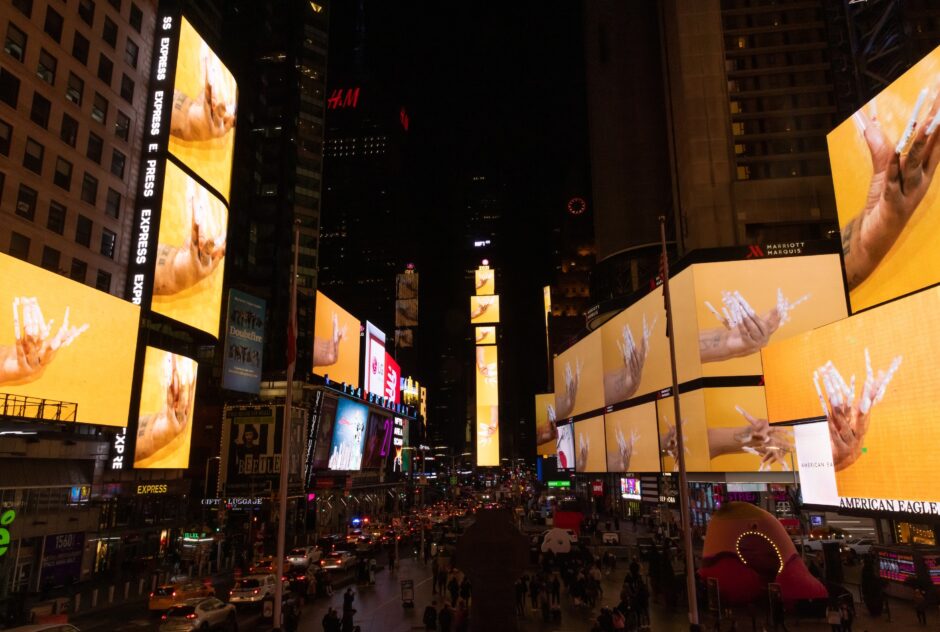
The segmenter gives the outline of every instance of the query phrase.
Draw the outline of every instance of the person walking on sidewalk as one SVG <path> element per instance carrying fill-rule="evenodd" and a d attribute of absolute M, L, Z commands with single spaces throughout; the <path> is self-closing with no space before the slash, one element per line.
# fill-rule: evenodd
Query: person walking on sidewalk
<path fill-rule="evenodd" d="M 454 617 L 454 613 L 449 604 L 445 601 L 438 614 L 438 630 L 441 632 L 451 632 L 451 629 Z"/>
<path fill-rule="evenodd" d="M 913 601 L 917 618 L 919 624 L 923 625 L 927 625 L 927 620 L 926 616 L 927 604 L 926 595 L 923 589 L 917 586 L 914 590 L 914 597 Z"/>
<path fill-rule="evenodd" d="M 456 570 L 452 570 L 450 578 L 448 582 L 447 587 L 451 597 L 451 604 L 456 605 L 459 594 L 460 586 L 458 582 L 457 577 Z"/>
<path fill-rule="evenodd" d="M 437 616 L 436 601 L 432 601 L 425 609 L 422 620 L 425 626 L 426 631 L 437 631 Z"/>
<path fill-rule="evenodd" d="M 355 596 L 351 587 L 344 593 L 343 600 L 343 609 L 344 613 L 352 609 Z"/>
<path fill-rule="evenodd" d="M 468 577 L 465 574 L 460 585 L 460 589 L 459 591 L 460 597 L 465 603 L 469 604 L 471 595 L 471 583 Z"/>
<path fill-rule="evenodd" d="M 558 573 L 554 573 L 550 586 L 551 600 L 551 604 L 555 605 L 559 604 L 560 600 L 560 596 L 561 584 Z"/>

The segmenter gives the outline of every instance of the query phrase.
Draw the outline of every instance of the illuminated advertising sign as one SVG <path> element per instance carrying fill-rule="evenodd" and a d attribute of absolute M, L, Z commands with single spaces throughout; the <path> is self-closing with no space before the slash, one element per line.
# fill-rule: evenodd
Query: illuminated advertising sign
<path fill-rule="evenodd" d="M 936 416 L 936 403 L 940 397 L 940 382 L 937 378 L 940 353 L 940 288 L 932 288 L 765 348 L 763 356 L 769 417 L 772 422 L 817 418 L 826 418 L 829 442 L 829 459 L 821 458 L 821 465 L 832 464 L 840 507 L 916 513 L 940 514 L 940 488 L 934 482 L 936 453 L 940 446 L 940 427 L 932 422 Z M 801 465 L 805 467 L 802 443 L 797 451 Z"/>
<path fill-rule="evenodd" d="M 332 382 L 344 382 L 355 387 L 359 387 L 360 361 L 360 321 L 343 309 L 321 292 L 317 290 L 314 330 L 313 373 L 320 376 L 328 376 Z"/>
<path fill-rule="evenodd" d="M 418 300 L 415 298 L 407 299 L 396 299 L 396 319 L 395 323 L 396 327 L 413 327 L 418 325 Z"/>
<path fill-rule="evenodd" d="M 327 109 L 333 110 L 340 109 L 355 109 L 358 105 L 358 101 L 360 94 L 360 86 L 345 88 L 336 88 L 332 90 L 327 101 Z"/>
<path fill-rule="evenodd" d="M 281 452 L 283 425 L 283 407 L 275 406 L 226 407 L 225 414 L 229 427 L 226 483 L 246 482 L 251 478 L 275 478 L 279 476 L 281 468 Z"/>
<path fill-rule="evenodd" d="M 134 468 L 151 469 L 188 468 L 189 458 L 198 366 L 195 360 L 147 345 L 145 354 L 134 459 Z"/>
<path fill-rule="evenodd" d="M 548 488 L 557 488 L 568 489 L 572 486 L 570 480 L 553 480 L 547 482 Z"/>
<path fill-rule="evenodd" d="M 575 459 L 577 472 L 607 472 L 604 422 L 603 415 L 585 420 L 576 422 L 573 430 L 575 438 Z"/>
<path fill-rule="evenodd" d="M 668 387 L 672 382 L 668 340 L 666 336 L 666 322 L 662 291 L 656 290 L 647 295 L 606 322 L 601 328 L 604 404 L 611 405 Z"/>
<path fill-rule="evenodd" d="M 385 460 L 392 449 L 393 429 L 393 422 L 389 416 L 372 411 L 368 413 L 368 421 L 361 465 L 361 469 L 372 469 L 382 467 Z"/>
<path fill-rule="evenodd" d="M 12 395 L 75 403 L 75 421 L 110 426 L 127 426 L 140 314 L 139 308 L 118 298 L 6 255 L 0 255 L 0 392 Z M 58 408 L 50 403 L 40 412 L 44 419 L 54 419 Z"/>
<path fill-rule="evenodd" d="M 491 296 L 470 296 L 470 320 L 472 324 L 478 324 L 499 323 L 499 295 L 493 295 Z"/>
<path fill-rule="evenodd" d="M 110 451 L 108 462 L 108 469 L 113 470 L 122 470 L 127 462 L 125 458 L 128 449 L 127 434 L 127 428 L 122 426 L 115 434 L 111 442 Z"/>
<path fill-rule="evenodd" d="M 608 413 L 604 416 L 607 456 L 607 472 L 660 472 L 659 438 L 657 431 L 656 402 L 648 402 L 635 406 Z"/>
<path fill-rule="evenodd" d="M 602 375 L 602 340 L 600 331 L 595 331 L 554 358 L 555 405 L 556 419 L 561 420 L 586 412 L 602 408 L 604 404 L 604 395 Z"/>
<path fill-rule="evenodd" d="M 640 479 L 629 477 L 623 477 L 620 479 L 621 491 L 621 498 L 629 500 L 642 500 Z"/>
<path fill-rule="evenodd" d="M 557 467 L 560 470 L 575 470 L 575 451 L 573 429 L 573 424 L 568 424 L 557 427 L 556 449 Z"/>
<path fill-rule="evenodd" d="M 41 558 L 40 579 L 41 586 L 60 587 L 71 583 L 81 576 L 82 562 L 85 540 L 85 535 L 82 531 L 64 534 L 49 535 L 44 538 L 43 551 Z"/>
<path fill-rule="evenodd" d="M 384 396 L 385 391 L 385 358 L 386 354 L 385 347 L 385 334 L 372 323 L 367 321 L 364 330 L 364 342 L 365 346 L 363 374 L 363 392 Z"/>
<path fill-rule="evenodd" d="M 482 266 L 475 271 L 475 295 L 482 296 L 491 295 L 495 294 L 495 271 L 485 266 Z"/>
<path fill-rule="evenodd" d="M 234 289 L 229 291 L 229 297 L 223 366 L 223 388 L 236 391 L 258 394 L 260 388 L 265 322 L 265 301 Z"/>
<path fill-rule="evenodd" d="M 132 302 L 215 336 L 218 332 L 228 220 L 227 202 L 230 183 L 238 89 L 233 76 L 187 21 L 173 11 L 158 16 L 148 107 L 148 126 L 145 130 L 135 226 L 136 238 L 128 273 L 128 294 Z M 186 173 L 173 160 L 187 167 Z"/>
<path fill-rule="evenodd" d="M 709 455 L 711 472 L 789 471 L 795 466 L 793 428 L 771 426 L 768 421 L 764 386 L 747 387 L 705 388 L 702 392 L 705 405 Z"/>
<path fill-rule="evenodd" d="M 496 330 L 495 326 L 479 326 L 475 328 L 475 345 L 492 345 L 496 344 Z"/>
<path fill-rule="evenodd" d="M 332 442 L 333 430 L 338 402 L 336 398 L 328 394 L 324 394 L 315 428 L 316 436 L 313 451 L 313 457 L 308 470 L 308 488 L 315 470 L 323 470 L 328 468 Z"/>
<path fill-rule="evenodd" d="M 355 471 L 361 469 L 363 449 L 368 415 L 368 408 L 364 405 L 345 398 L 339 398 L 338 402 L 328 465 L 329 470 Z"/>
<path fill-rule="evenodd" d="M 557 436 L 554 417 L 554 393 L 535 394 L 535 411 L 537 451 L 539 455 L 548 456 L 555 453 L 555 440 Z"/>
<path fill-rule="evenodd" d="M 400 383 L 401 375 L 400 367 L 393 357 L 386 352 L 385 357 L 384 397 L 394 404 L 401 403 Z"/>
<path fill-rule="evenodd" d="M 476 351 L 476 392 L 477 426 L 476 440 L 477 450 L 477 466 L 494 466 L 499 465 L 499 405 L 498 382 L 498 354 L 496 346 L 477 346 Z"/>
<path fill-rule="evenodd" d="M 940 189 L 933 181 L 940 149 L 931 134 L 939 123 L 935 113 L 939 98 L 935 90 L 936 78 L 940 69 L 940 51 L 938 47 L 827 135 L 833 183 L 842 239 L 846 277 L 853 311 L 858 311 L 937 283 L 940 279 L 940 250 L 936 246 L 936 237 L 940 232 Z M 928 154 L 915 161 L 912 156 L 926 141 Z M 883 174 L 900 171 L 904 186 Z"/>

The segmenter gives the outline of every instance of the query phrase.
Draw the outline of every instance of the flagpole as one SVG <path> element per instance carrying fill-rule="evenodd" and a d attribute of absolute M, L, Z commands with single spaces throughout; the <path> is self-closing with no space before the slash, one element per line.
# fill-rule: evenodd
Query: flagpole
<path fill-rule="evenodd" d="M 691 538 L 691 523 L 689 514 L 690 506 L 685 458 L 685 450 L 678 384 L 671 299 L 669 288 L 669 269 L 665 225 L 665 216 L 659 216 L 662 252 L 661 253 L 661 264 L 663 283 L 663 292 L 666 314 L 666 325 L 669 343 L 672 378 L 672 392 L 674 404 L 677 458 L 679 473 L 679 495 L 681 530 L 685 555 L 686 577 L 689 610 L 688 614 L 690 625 L 695 626 L 699 624 L 694 562 Z"/>
<path fill-rule="evenodd" d="M 288 318 L 288 347 L 287 352 L 288 362 L 286 376 L 286 387 L 280 466 L 280 471 L 278 495 L 279 499 L 279 513 L 277 537 L 276 578 L 273 630 L 282 630 L 283 586 L 285 551 L 288 485 L 290 456 L 290 443 L 292 420 L 292 398 L 294 374 L 296 361 L 297 314 L 297 277 L 299 242 L 299 222 L 295 221 L 293 240 L 293 261 L 291 269 L 290 294 L 290 304 Z"/>

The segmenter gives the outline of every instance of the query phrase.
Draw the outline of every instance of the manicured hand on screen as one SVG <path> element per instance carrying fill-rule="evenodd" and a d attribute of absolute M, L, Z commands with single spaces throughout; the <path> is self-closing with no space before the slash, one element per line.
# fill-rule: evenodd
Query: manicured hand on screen
<path fill-rule="evenodd" d="M 632 454 L 636 444 L 640 438 L 640 436 L 636 429 L 632 429 L 629 440 L 624 436 L 622 430 L 618 427 L 615 434 L 620 456 L 620 469 L 625 472 L 629 470 L 630 462 L 632 458 Z"/>
<path fill-rule="evenodd" d="M 699 336 L 700 358 L 702 362 L 716 362 L 738 357 L 745 357 L 758 352 L 770 342 L 771 337 L 779 327 L 789 322 L 791 310 L 810 298 L 807 294 L 792 302 L 785 297 L 782 290 L 778 288 L 776 305 L 764 314 L 758 314 L 738 291 L 721 293 L 723 305 L 721 314 L 709 301 L 704 302 L 706 306 L 721 324 L 722 328 L 701 331 Z"/>
<path fill-rule="evenodd" d="M 346 325 L 340 326 L 338 315 L 334 312 L 332 315 L 332 333 L 330 338 L 315 337 L 314 342 L 314 350 L 313 365 L 318 367 L 323 366 L 329 366 L 335 364 L 338 360 L 339 351 L 341 342 L 346 333 Z"/>
<path fill-rule="evenodd" d="M 875 100 L 871 102 L 870 113 L 860 110 L 852 117 L 859 132 L 864 138 L 871 156 L 873 172 L 866 201 L 860 212 L 841 229 L 846 275 L 850 289 L 857 287 L 872 273 L 896 241 L 928 190 L 940 159 L 940 143 L 936 141 L 940 112 L 940 92 L 930 95 L 925 87 L 914 108 L 904 135 L 897 143 L 888 138 L 878 119 Z M 921 118 L 921 111 L 926 101 L 930 103 L 926 117 Z"/>
<path fill-rule="evenodd" d="M 74 326 L 69 324 L 70 309 L 66 308 L 62 325 L 52 334 L 54 320 L 46 321 L 36 297 L 14 297 L 13 302 L 13 319 L 15 342 L 13 346 L 0 346 L 0 384 L 24 384 L 40 378 L 59 350 L 70 345 L 79 335 L 88 329 L 89 325 Z"/>
<path fill-rule="evenodd" d="M 554 406 L 548 404 L 547 411 L 548 422 L 543 430 L 537 435 L 537 443 L 542 444 L 557 439 L 558 436 L 556 422 L 556 414 Z"/>
<path fill-rule="evenodd" d="M 566 363 L 564 374 L 564 391 L 560 392 L 556 392 L 555 398 L 556 402 L 555 407 L 557 418 L 564 419 L 570 417 L 574 408 L 581 372 L 583 365 L 579 358 L 573 370 L 570 363 Z"/>
<path fill-rule="evenodd" d="M 495 300 L 494 297 L 477 297 L 476 307 L 471 310 L 470 320 L 475 320 L 487 312 Z"/>
<path fill-rule="evenodd" d="M 183 245 L 177 247 L 159 243 L 153 290 L 155 295 L 170 295 L 178 293 L 191 287 L 210 275 L 218 266 L 226 253 L 226 223 L 219 218 L 212 208 L 208 191 L 196 185 L 191 180 L 187 182 L 186 205 L 189 215 L 190 233 Z"/>
<path fill-rule="evenodd" d="M 888 385 L 901 364 L 902 356 L 896 356 L 887 370 L 879 370 L 876 376 L 872 368 L 869 351 L 865 348 L 866 376 L 861 396 L 856 398 L 855 374 L 852 375 L 848 384 L 831 361 L 819 368 L 813 375 L 814 384 L 824 414 L 828 420 L 834 467 L 837 471 L 852 465 L 861 455 L 865 435 L 868 430 L 872 408 L 883 399 Z"/>
<path fill-rule="evenodd" d="M 483 445 L 487 445 L 491 442 L 498 432 L 499 423 L 498 418 L 498 406 L 490 406 L 490 420 L 488 423 L 481 420 L 478 424 L 478 438 Z"/>
<path fill-rule="evenodd" d="M 497 363 L 486 363 L 484 349 L 483 347 L 477 347 L 476 352 L 477 368 L 479 372 L 484 378 L 484 383 L 490 384 L 495 383 L 498 377 L 498 367 Z"/>
<path fill-rule="evenodd" d="M 140 417 L 135 454 L 135 462 L 148 458 L 167 445 L 187 429 L 190 423 L 190 411 L 194 399 L 196 383 L 196 361 L 167 353 L 160 384 L 165 394 L 164 408 L 157 413 Z"/>
<path fill-rule="evenodd" d="M 663 414 L 663 420 L 666 426 L 666 433 L 661 436 L 662 453 L 674 460 L 673 471 L 678 471 L 679 467 L 678 463 L 679 459 L 677 430 L 675 425 L 671 424 L 667 416 Z M 684 452 L 687 456 L 690 452 L 684 437 Z M 683 419 L 681 423 L 684 429 L 687 420 Z"/>
<path fill-rule="evenodd" d="M 174 95 L 174 109 L 171 119 L 171 135 L 187 141 L 206 141 L 224 136 L 235 125 L 237 105 L 237 88 L 233 77 L 226 73 L 220 61 L 204 43 L 201 53 L 200 66 L 204 88 L 203 93 L 194 99 L 178 90 Z"/>
<path fill-rule="evenodd" d="M 643 334 L 640 344 L 636 343 L 629 325 L 625 324 L 622 329 L 621 338 L 617 343 L 620 353 L 623 366 L 605 374 L 605 404 L 610 405 L 629 399 L 638 390 L 642 377 L 642 373 L 649 350 L 649 340 L 657 321 L 654 317 L 652 324 L 648 326 L 645 315 L 642 320 Z"/>

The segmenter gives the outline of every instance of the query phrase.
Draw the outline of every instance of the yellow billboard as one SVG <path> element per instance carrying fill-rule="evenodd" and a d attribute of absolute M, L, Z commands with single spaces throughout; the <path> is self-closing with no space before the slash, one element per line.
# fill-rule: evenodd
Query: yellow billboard
<path fill-rule="evenodd" d="M 767 344 L 835 321 L 847 315 L 839 256 L 835 254 L 824 255 L 760 259 L 699 264 L 693 266 L 696 320 L 698 324 L 698 347 L 703 376 L 761 375 L 762 371 L 759 351 Z"/>
<path fill-rule="evenodd" d="M 710 462 L 705 404 L 701 390 L 680 394 L 683 439 L 685 454 L 686 470 L 690 472 L 710 472 Z M 662 469 L 665 472 L 678 472 L 678 449 L 676 419 L 673 395 L 656 401 Z"/>
<path fill-rule="evenodd" d="M 639 405 L 606 414 L 604 418 L 605 426 L 607 457 L 607 472 L 660 472 L 659 436 L 657 430 L 657 414 L 655 402 L 648 402 Z"/>
<path fill-rule="evenodd" d="M 499 405 L 476 405 L 477 425 L 476 446 L 477 450 L 476 461 L 477 466 L 499 466 Z"/>
<path fill-rule="evenodd" d="M 477 436 L 477 466 L 494 466 L 499 464 L 499 435 L 498 354 L 496 346 L 476 346 L 476 366 L 475 370 L 476 382 Z"/>
<path fill-rule="evenodd" d="M 937 77 L 940 73 L 940 48 L 936 48 L 827 136 L 835 196 L 842 239 L 846 277 L 853 311 L 858 311 L 940 282 L 940 250 L 936 246 L 936 237 L 940 232 L 940 188 L 932 182 L 940 157 L 940 147 L 933 133 L 939 122 L 940 95 L 937 89 Z"/>
<path fill-rule="evenodd" d="M 498 355 L 496 346 L 476 346 L 476 397 L 477 405 L 498 405 Z"/>
<path fill-rule="evenodd" d="M 496 345 L 496 330 L 495 326 L 479 326 L 475 328 L 475 345 Z"/>
<path fill-rule="evenodd" d="M 935 423 L 937 403 L 940 399 L 940 380 L 937 376 L 940 353 L 940 288 L 932 288 L 768 347 L 763 353 L 768 409 L 771 422 L 821 417 L 826 419 L 838 494 L 841 498 L 898 499 L 936 503 L 940 500 L 940 487 L 935 483 L 936 455 L 940 447 L 940 425 Z"/>
<path fill-rule="evenodd" d="M 604 405 L 604 399 L 602 351 L 602 332 L 596 330 L 562 353 L 555 357 L 553 369 L 556 401 L 555 406 L 558 421 L 586 412 L 599 409 Z"/>
<path fill-rule="evenodd" d="M 671 369 L 664 306 L 661 289 L 657 289 L 635 303 L 612 318 L 601 327 L 604 402 L 607 406 L 671 386 Z"/>
<path fill-rule="evenodd" d="M 554 397 L 553 393 L 535 394 L 535 412 L 536 432 L 537 454 L 544 456 L 548 456 L 554 454 L 556 450 L 556 445 L 557 433 L 555 425 Z"/>
<path fill-rule="evenodd" d="M 145 352 L 134 460 L 134 468 L 154 469 L 188 468 L 189 459 L 198 367 L 195 360 L 163 350 L 147 346 Z"/>
<path fill-rule="evenodd" d="M 475 272 L 475 294 L 482 296 L 495 294 L 495 270 L 485 267 L 480 267 Z"/>
<path fill-rule="evenodd" d="M 238 93 L 235 77 L 184 17 L 181 22 L 168 150 L 228 201 L 230 192 Z"/>
<path fill-rule="evenodd" d="M 76 420 L 80 422 L 122 427 L 127 425 L 135 354 L 141 309 L 128 302 L 4 254 L 0 254 L 0 393 L 73 403 L 77 405 Z M 56 411 L 50 404 L 43 412 L 44 418 L 52 418 Z"/>
<path fill-rule="evenodd" d="M 163 202 L 160 220 L 151 310 L 215 336 L 218 334 L 221 310 L 228 220 L 228 211 L 222 202 L 174 164 L 167 163 Z"/>
<path fill-rule="evenodd" d="M 499 295 L 493 295 L 489 296 L 470 296 L 470 320 L 472 324 L 498 324 L 500 319 L 499 312 Z"/>
<path fill-rule="evenodd" d="M 321 292 L 317 290 L 314 328 L 313 373 L 324 377 L 328 375 L 331 381 L 342 382 L 358 387 L 360 383 L 360 321 Z"/>
<path fill-rule="evenodd" d="M 574 425 L 576 472 L 600 473 L 607 472 L 604 421 L 604 417 L 602 415 L 573 423 Z"/>
<path fill-rule="evenodd" d="M 791 428 L 771 426 L 768 421 L 764 388 L 759 386 L 747 387 L 705 388 L 703 392 L 707 417 L 708 443 L 711 470 L 717 472 L 789 471 L 796 467 L 793 432 Z"/>

